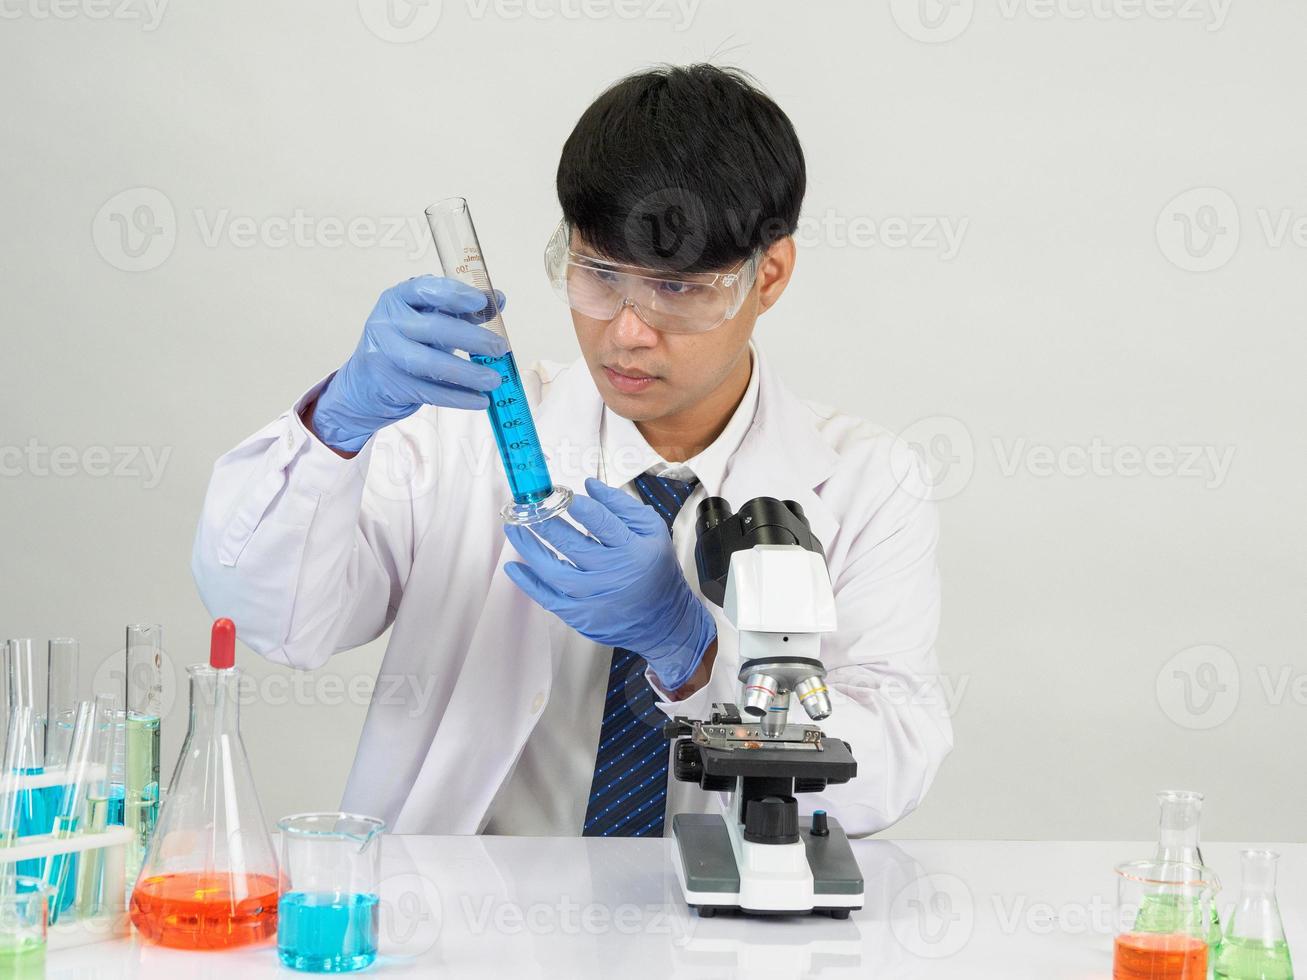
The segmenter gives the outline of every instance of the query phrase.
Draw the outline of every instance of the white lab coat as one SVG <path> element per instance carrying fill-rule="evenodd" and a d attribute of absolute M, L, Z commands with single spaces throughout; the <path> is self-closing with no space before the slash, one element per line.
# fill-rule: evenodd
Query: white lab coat
<path fill-rule="evenodd" d="M 398 833 L 477 833 L 547 702 L 563 624 L 524 595 L 503 573 L 502 564 L 517 557 L 503 535 L 499 511 L 508 489 L 483 413 L 429 408 L 380 431 L 354 460 L 340 459 L 305 429 L 296 410 L 316 394 L 316 386 L 291 410 L 223 456 L 215 466 L 194 546 L 193 573 L 209 612 L 234 618 L 243 643 L 274 662 L 311 670 L 335 653 L 366 643 L 393 627 L 342 804 L 345 809 L 378 814 Z M 916 456 L 888 432 L 854 418 L 797 399 L 757 356 L 760 385 L 756 416 L 723 477 L 722 494 L 735 506 L 762 495 L 799 501 L 825 550 L 837 600 L 838 630 L 821 641 L 834 710 L 823 729 L 851 743 L 860 774 L 848 784 L 800 797 L 803 811 L 825 806 L 854 834 L 874 833 L 897 821 L 920 802 L 953 742 L 934 651 L 939 609 L 935 512 Z M 554 481 L 578 489 L 597 471 L 602 400 L 582 360 L 565 367 L 545 365 L 523 374 Z M 710 684 L 683 702 L 659 702 L 665 714 L 705 718 L 713 701 L 738 701 L 737 639 L 719 607 L 709 604 L 720 633 Z M 686 784 L 704 811 L 713 801 Z"/>

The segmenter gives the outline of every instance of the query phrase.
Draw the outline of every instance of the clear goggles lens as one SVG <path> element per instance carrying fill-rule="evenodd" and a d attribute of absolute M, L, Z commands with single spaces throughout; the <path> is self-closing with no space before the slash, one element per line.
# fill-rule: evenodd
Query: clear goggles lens
<path fill-rule="evenodd" d="M 586 316 L 603 320 L 614 319 L 624 306 L 630 304 L 644 321 L 657 330 L 672 333 L 692 333 L 710 330 L 736 315 L 755 279 L 759 258 L 757 252 L 732 272 L 691 274 L 679 277 L 649 275 L 636 272 L 629 267 L 573 252 L 570 248 L 570 230 L 564 222 L 557 229 L 546 250 L 545 265 L 553 288 L 570 307 Z"/>

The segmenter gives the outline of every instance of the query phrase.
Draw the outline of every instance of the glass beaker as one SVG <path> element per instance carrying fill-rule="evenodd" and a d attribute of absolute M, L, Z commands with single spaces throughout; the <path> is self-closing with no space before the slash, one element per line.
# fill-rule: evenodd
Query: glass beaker
<path fill-rule="evenodd" d="M 310 813 L 284 817 L 277 825 L 281 835 L 281 865 L 284 889 L 279 906 L 278 949 L 281 962 L 292 969 L 328 974 L 364 969 L 375 961 L 378 945 L 380 856 L 384 822 L 374 817 L 343 813 Z"/>
<path fill-rule="evenodd" d="M 6 877 L 0 887 L 0 977 L 16 980 L 41 980 L 45 975 L 45 963 L 48 911 L 54 891 L 38 879 L 25 876 Z"/>
<path fill-rule="evenodd" d="M 1209 959 L 1208 935 L 1213 907 L 1220 883 L 1210 869 L 1199 865 L 1150 859 L 1124 863 L 1116 867 L 1117 882 L 1116 931 L 1113 972 L 1114 980 L 1207 980 Z"/>
<path fill-rule="evenodd" d="M 1219 980 L 1293 980 L 1292 964 L 1276 897 L 1276 867 L 1279 855 L 1270 850 L 1245 850 L 1241 852 L 1242 876 L 1241 894 L 1216 955 L 1215 976 Z"/>
<path fill-rule="evenodd" d="M 277 864 L 239 728 L 239 669 L 233 666 L 235 628 L 228 619 L 214 623 L 210 665 L 190 665 L 190 709 L 187 735 L 131 898 L 131 921 L 146 940 L 166 946 L 185 949 L 224 949 L 262 941 L 275 934 L 279 885 Z"/>

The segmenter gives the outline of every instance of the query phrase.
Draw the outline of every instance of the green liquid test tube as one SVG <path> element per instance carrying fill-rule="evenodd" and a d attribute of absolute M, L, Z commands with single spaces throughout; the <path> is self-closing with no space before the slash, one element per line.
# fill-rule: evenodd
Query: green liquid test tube
<path fill-rule="evenodd" d="M 127 627 L 126 652 L 125 793 L 124 822 L 136 835 L 128 856 L 127 872 L 131 881 L 141 865 L 158 817 L 160 770 L 160 720 L 163 693 L 161 627 L 156 625 L 132 625 Z"/>

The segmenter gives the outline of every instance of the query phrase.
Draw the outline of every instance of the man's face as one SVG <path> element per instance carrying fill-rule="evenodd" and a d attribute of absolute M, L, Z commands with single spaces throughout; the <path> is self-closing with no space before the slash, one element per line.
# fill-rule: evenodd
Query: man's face
<path fill-rule="evenodd" d="M 578 341 L 595 383 L 606 405 L 618 414 L 638 423 L 681 414 L 706 400 L 747 363 L 749 341 L 759 314 L 769 303 L 763 303 L 769 262 L 765 260 L 758 276 L 736 315 L 713 328 L 699 333 L 663 333 L 646 324 L 628 304 L 612 320 L 600 320 L 571 310 Z M 580 254 L 595 254 L 575 237 L 572 246 Z"/>

